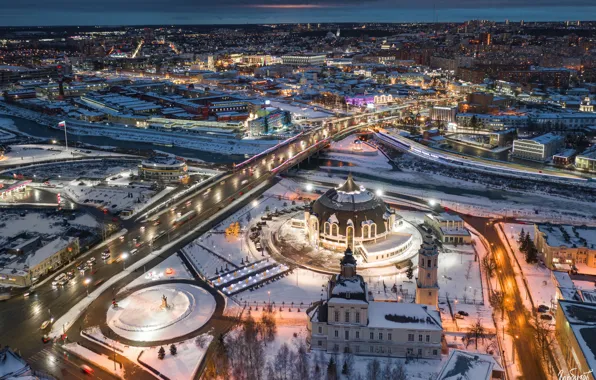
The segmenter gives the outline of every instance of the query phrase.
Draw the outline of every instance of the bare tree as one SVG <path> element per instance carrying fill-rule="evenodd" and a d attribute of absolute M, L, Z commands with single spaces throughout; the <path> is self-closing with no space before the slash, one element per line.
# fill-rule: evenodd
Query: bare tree
<path fill-rule="evenodd" d="M 489 296 L 489 301 L 494 310 L 498 312 L 499 310 L 501 313 L 501 317 L 502 321 L 504 319 L 505 305 L 505 297 L 503 292 L 495 291 Z"/>
<path fill-rule="evenodd" d="M 494 259 L 487 257 L 489 256 L 484 256 L 482 260 L 482 266 L 486 274 L 489 279 L 494 277 L 496 268 L 496 263 Z"/>
<path fill-rule="evenodd" d="M 380 362 L 376 359 L 373 360 L 367 364 L 367 370 L 366 379 L 369 380 L 380 380 L 381 378 L 382 371 Z"/>
<path fill-rule="evenodd" d="M 294 362 L 295 372 L 299 379 L 306 379 L 309 377 L 310 367 L 308 352 L 305 342 L 301 340 L 297 348 L 297 360 Z"/>
<path fill-rule="evenodd" d="M 545 360 L 546 360 L 550 348 L 555 338 L 554 333 L 549 320 L 540 319 L 540 315 L 536 314 L 534 317 L 533 329 L 534 327 L 537 345 Z"/>
<path fill-rule="evenodd" d="M 478 350 L 478 340 L 480 339 L 484 340 L 486 336 L 486 332 L 482 324 L 480 319 L 478 319 L 475 324 L 471 327 L 466 335 L 466 337 L 473 337 L 475 340 L 475 349 Z"/>
<path fill-rule="evenodd" d="M 261 319 L 261 331 L 264 338 L 268 341 L 272 341 L 274 340 L 277 329 L 276 321 L 271 312 L 263 312 Z"/>
<path fill-rule="evenodd" d="M 275 357 L 273 366 L 275 370 L 275 379 L 284 380 L 288 380 L 292 378 L 293 366 L 296 360 L 296 353 L 291 350 L 285 342 L 280 348 Z"/>

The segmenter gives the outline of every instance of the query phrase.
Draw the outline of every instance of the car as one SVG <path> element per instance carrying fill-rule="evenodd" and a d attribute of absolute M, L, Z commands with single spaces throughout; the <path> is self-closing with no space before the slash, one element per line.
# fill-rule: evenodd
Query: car
<path fill-rule="evenodd" d="M 93 257 L 87 260 L 87 264 L 93 265 L 94 264 L 96 260 L 95 257 Z"/>
<path fill-rule="evenodd" d="M 23 294 L 23 297 L 26 298 L 36 293 L 34 292 L 36 291 L 32 290 L 30 291 L 29 291 Z"/>
<path fill-rule="evenodd" d="M 102 252 L 104 253 L 108 253 L 109 255 L 110 251 L 110 250 L 111 249 L 107 248 Z"/>
<path fill-rule="evenodd" d="M 138 251 L 138 249 L 134 248 L 136 249 L 132 249 L 130 252 L 131 255 L 133 255 L 137 253 Z"/>
<path fill-rule="evenodd" d="M 89 366 L 85 364 L 84 364 L 80 366 L 81 371 L 87 374 L 92 375 L 94 372 L 94 370 Z"/>
<path fill-rule="evenodd" d="M 465 316 L 469 316 L 469 313 L 468 312 L 462 311 L 461 310 L 457 312 L 459 315 Z"/>
<path fill-rule="evenodd" d="M 551 321 L 554 318 L 551 315 L 547 314 L 541 314 L 540 317 L 540 319 L 545 320 Z"/>
<path fill-rule="evenodd" d="M 47 335 L 43 335 L 42 338 L 41 337 L 43 343 L 47 343 L 52 340 L 51 339 L 48 335 Z"/>
<path fill-rule="evenodd" d="M 101 256 L 102 259 L 105 260 L 109 258 L 110 256 L 110 254 L 108 253 L 102 253 Z"/>
<path fill-rule="evenodd" d="M 145 226 L 141 226 L 140 231 L 143 232 L 145 231 Z"/>
<path fill-rule="evenodd" d="M 46 329 L 50 324 L 52 322 L 49 320 L 47 320 L 43 322 L 40 328 L 42 330 Z"/>
<path fill-rule="evenodd" d="M 161 221 L 160 220 L 156 220 L 153 222 L 153 226 L 157 226 L 161 224 Z"/>
<path fill-rule="evenodd" d="M 464 316 L 460 314 L 455 314 L 455 318 L 458 319 L 464 319 Z"/>
<path fill-rule="evenodd" d="M 537 309 L 539 313 L 544 313 L 549 311 L 551 309 L 547 306 L 542 304 L 538 306 Z"/>
<path fill-rule="evenodd" d="M 120 236 L 119 240 L 120 239 L 122 241 L 124 241 L 124 236 Z"/>

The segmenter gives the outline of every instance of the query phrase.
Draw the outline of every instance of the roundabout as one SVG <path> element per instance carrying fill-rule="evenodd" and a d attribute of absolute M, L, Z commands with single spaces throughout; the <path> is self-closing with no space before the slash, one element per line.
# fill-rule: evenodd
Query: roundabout
<path fill-rule="evenodd" d="M 132 341 L 145 342 L 163 341 L 177 338 L 193 332 L 199 329 L 209 321 L 215 310 L 216 304 L 214 297 L 205 290 L 197 286 L 186 283 L 169 283 L 144 288 L 136 291 L 119 301 L 117 306 L 108 308 L 106 322 L 108 327 L 119 336 Z"/>

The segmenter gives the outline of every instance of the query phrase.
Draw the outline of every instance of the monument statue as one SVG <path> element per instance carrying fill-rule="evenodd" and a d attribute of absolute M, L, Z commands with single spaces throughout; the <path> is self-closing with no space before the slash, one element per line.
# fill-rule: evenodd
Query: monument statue
<path fill-rule="evenodd" d="M 161 308 L 163 309 L 167 309 L 168 307 L 167 301 L 167 297 L 164 295 L 162 295 L 162 301 Z"/>

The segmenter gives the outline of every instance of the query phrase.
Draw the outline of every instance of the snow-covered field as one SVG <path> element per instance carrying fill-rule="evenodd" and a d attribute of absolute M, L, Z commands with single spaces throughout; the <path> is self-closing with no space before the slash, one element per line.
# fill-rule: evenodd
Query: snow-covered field
<path fill-rule="evenodd" d="M 125 171 L 129 171 L 137 166 L 139 160 L 131 159 L 120 159 L 116 158 L 104 159 L 98 159 L 91 158 L 79 161 L 72 161 L 53 163 L 37 163 L 16 169 L 6 169 L 0 173 L 16 173 L 21 174 L 27 177 L 32 177 L 40 179 L 46 178 L 50 178 L 58 180 L 63 179 L 75 179 L 79 178 L 98 179 L 102 179 L 114 175 L 118 175 Z"/>
<path fill-rule="evenodd" d="M 152 283 L 157 280 L 189 279 L 193 279 L 193 277 L 177 254 L 173 254 L 159 264 L 152 268 L 124 287 L 118 292 L 120 293 L 140 285 Z"/>
<path fill-rule="evenodd" d="M 133 293 L 125 298 L 118 301 L 118 306 L 109 308 L 107 314 L 107 324 L 118 335 L 134 341 L 155 341 L 168 340 L 183 336 L 198 329 L 208 322 L 215 310 L 215 299 L 204 289 L 185 283 L 170 283 L 142 289 Z M 162 297 L 166 297 L 167 307 L 163 307 Z"/>
<path fill-rule="evenodd" d="M 45 161 L 60 160 L 66 160 L 76 158 L 82 158 L 87 157 L 91 158 L 123 156 L 134 157 L 132 156 L 95 150 L 72 148 L 72 147 L 67 150 L 62 146 L 38 144 L 27 144 L 25 145 L 11 145 L 11 151 L 5 154 L 5 158 L 0 161 L 0 166 L 5 166 L 40 163 Z"/>

